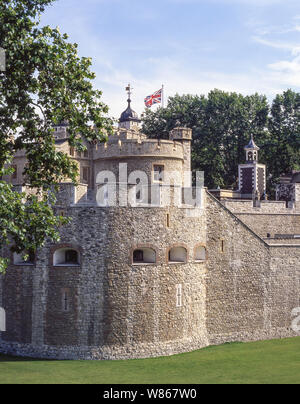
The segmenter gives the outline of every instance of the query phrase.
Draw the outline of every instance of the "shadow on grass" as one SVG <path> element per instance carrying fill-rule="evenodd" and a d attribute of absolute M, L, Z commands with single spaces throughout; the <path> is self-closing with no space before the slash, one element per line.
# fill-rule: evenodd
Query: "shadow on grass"
<path fill-rule="evenodd" d="M 54 359 L 34 358 L 28 357 L 19 357 L 8 355 L 0 354 L 0 362 L 28 362 L 39 361 L 56 362 L 56 360 Z"/>

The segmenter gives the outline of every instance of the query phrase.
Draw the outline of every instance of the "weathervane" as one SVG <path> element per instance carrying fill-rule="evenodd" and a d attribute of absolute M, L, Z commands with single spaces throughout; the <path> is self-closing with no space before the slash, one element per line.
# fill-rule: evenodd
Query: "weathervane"
<path fill-rule="evenodd" d="M 133 89 L 129 83 L 127 87 L 126 86 L 126 90 L 128 93 L 128 102 L 131 102 L 131 96 L 132 92 L 131 90 Z"/>

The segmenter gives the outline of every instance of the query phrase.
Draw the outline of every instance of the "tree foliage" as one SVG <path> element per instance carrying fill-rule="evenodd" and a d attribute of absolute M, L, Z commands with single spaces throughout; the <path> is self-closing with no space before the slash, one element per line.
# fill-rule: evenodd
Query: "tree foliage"
<path fill-rule="evenodd" d="M 240 94 L 225 92 L 215 89 L 206 96 L 188 95 L 170 97 L 166 108 L 160 108 L 155 111 L 146 110 L 143 122 L 143 131 L 150 137 L 168 138 L 169 131 L 179 124 L 193 128 L 192 153 L 192 166 L 194 170 L 201 170 L 205 172 L 205 185 L 210 188 L 220 187 L 237 188 L 237 165 L 245 162 L 244 146 L 248 144 L 252 133 L 256 142 L 260 147 L 260 161 L 268 165 L 269 192 L 271 193 L 278 178 L 281 174 L 299 168 L 299 107 L 300 95 L 290 90 L 278 95 L 270 106 L 266 96 L 257 94 L 246 96 Z"/>
<path fill-rule="evenodd" d="M 271 136 L 271 141 L 268 147 L 268 151 L 266 154 L 266 160 L 269 170 L 273 176 L 270 179 L 270 184 L 273 185 L 277 182 L 280 175 L 284 173 L 288 173 L 294 170 L 300 170 L 300 94 L 292 91 L 293 90 L 288 90 L 281 94 L 277 95 L 273 101 L 271 109 L 271 113 L 268 126 Z"/>
<path fill-rule="evenodd" d="M 50 192 L 54 185 L 65 178 L 71 178 L 75 183 L 77 178 L 77 167 L 67 155 L 56 150 L 53 133 L 53 126 L 66 119 L 69 124 L 69 144 L 80 151 L 84 150 L 82 137 L 91 142 L 105 140 L 108 133 L 112 132 L 112 122 L 106 115 L 109 109 L 101 100 L 101 91 L 94 89 L 92 82 L 96 75 L 91 70 L 91 58 L 78 56 L 77 44 L 69 43 L 67 34 L 61 34 L 58 28 L 40 27 L 40 14 L 55 0 L 2 0 L 0 4 L 0 45 L 6 52 L 6 70 L 0 73 L 0 174 L 4 175 L 15 153 L 20 150 L 24 150 L 28 161 L 24 174 L 28 185 L 39 190 L 39 197 L 19 194 L 10 185 L 0 181 L 0 246 L 13 242 L 12 249 L 20 251 L 26 251 L 43 245 L 47 237 L 58 239 L 58 228 L 66 220 L 55 216 L 51 208 L 54 202 L 54 197 Z M 4 268 L 5 260 L 1 259 L 0 270 Z"/>

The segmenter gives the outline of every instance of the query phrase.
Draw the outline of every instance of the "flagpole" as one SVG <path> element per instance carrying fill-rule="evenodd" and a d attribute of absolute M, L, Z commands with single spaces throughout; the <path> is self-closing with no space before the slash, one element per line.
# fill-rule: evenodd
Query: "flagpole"
<path fill-rule="evenodd" d="M 162 108 L 164 108 L 164 86 L 162 83 Z"/>

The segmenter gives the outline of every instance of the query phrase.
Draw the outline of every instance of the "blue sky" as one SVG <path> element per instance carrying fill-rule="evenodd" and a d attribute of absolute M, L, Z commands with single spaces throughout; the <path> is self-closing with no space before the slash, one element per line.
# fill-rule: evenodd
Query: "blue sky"
<path fill-rule="evenodd" d="M 109 105 L 112 116 L 118 117 L 126 106 L 125 86 L 130 82 L 133 87 L 133 107 L 140 114 L 144 109 L 143 98 L 159 89 L 164 83 L 166 97 L 176 94 L 206 94 L 214 88 L 248 94 L 256 92 L 267 95 L 270 99 L 276 94 L 288 88 L 300 92 L 300 0 L 294 0 L 87 0 L 58 0 L 43 14 L 42 23 L 60 27 L 60 31 L 68 33 L 72 42 L 78 43 L 80 55 L 93 57 L 93 69 L 97 75 L 95 86 L 103 91 L 103 100 Z"/>

